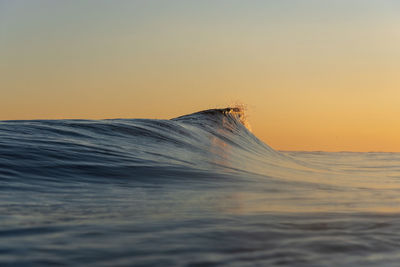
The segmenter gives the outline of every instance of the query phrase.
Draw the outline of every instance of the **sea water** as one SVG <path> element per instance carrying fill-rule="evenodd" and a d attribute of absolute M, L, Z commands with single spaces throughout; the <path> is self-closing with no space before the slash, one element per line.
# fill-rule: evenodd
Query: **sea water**
<path fill-rule="evenodd" d="M 127 119 L 105 120 L 50 120 L 0 121 L 0 265 L 141 266 L 270 266 L 279 265 L 308 266 L 398 266 L 400 259 L 400 153 L 374 153 L 278 152 L 262 142 L 248 130 L 242 109 L 228 108 L 203 111 L 169 120 Z"/>

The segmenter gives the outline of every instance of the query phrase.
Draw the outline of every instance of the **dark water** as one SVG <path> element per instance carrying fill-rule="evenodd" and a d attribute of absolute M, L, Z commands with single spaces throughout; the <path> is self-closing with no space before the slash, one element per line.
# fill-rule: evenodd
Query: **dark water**
<path fill-rule="evenodd" d="M 130 119 L 106 120 L 0 121 L 0 265 L 147 266 L 265 266 L 282 265 L 305 266 L 398 266 L 400 261 L 400 153 L 333 153 L 277 152 L 259 140 L 246 128 L 242 112 L 238 109 L 204 111 L 171 120 Z"/>

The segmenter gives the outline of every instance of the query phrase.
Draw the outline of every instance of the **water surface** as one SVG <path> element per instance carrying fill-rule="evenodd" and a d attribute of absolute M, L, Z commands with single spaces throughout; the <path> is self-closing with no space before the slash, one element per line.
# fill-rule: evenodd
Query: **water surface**
<path fill-rule="evenodd" d="M 277 152 L 262 142 L 247 129 L 244 115 L 240 109 L 209 110 L 168 120 L 127 119 L 107 120 L 78 120 L 0 121 L 0 265 L 163 266 L 263 266 L 284 265 L 307 266 L 397 266 L 400 258 L 400 153 L 375 153 Z"/>

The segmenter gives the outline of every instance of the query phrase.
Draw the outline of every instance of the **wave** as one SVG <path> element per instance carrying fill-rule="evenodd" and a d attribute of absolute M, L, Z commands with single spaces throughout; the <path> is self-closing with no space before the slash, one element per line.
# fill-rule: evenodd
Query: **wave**
<path fill-rule="evenodd" d="M 86 178 L 107 177 L 128 177 L 135 180 L 141 168 L 165 170 L 158 172 L 163 173 L 167 170 L 177 171 L 177 169 L 205 171 L 254 172 L 260 171 L 260 165 L 265 171 L 265 166 L 273 166 L 291 161 L 264 143 L 251 133 L 242 108 L 235 107 L 231 108 L 206 110 L 168 120 L 138 119 L 84 120 L 41 120 L 19 121 L 3 121 L 0 125 L 0 148 L 2 152 L 2 158 L 0 164 L 4 177 L 24 177 L 28 174 L 41 179 L 75 178 L 82 174 Z"/>
<path fill-rule="evenodd" d="M 30 185 L 44 181 L 58 183 L 78 182 L 101 183 L 120 182 L 149 183 L 187 181 L 195 182 L 206 181 L 225 181 L 230 179 L 236 181 L 268 182 L 270 187 L 277 190 L 299 188 L 299 184 L 306 186 L 334 187 L 341 190 L 348 187 L 351 179 L 353 187 L 374 188 L 377 184 L 353 179 L 354 173 L 328 164 L 297 157 L 290 154 L 278 152 L 260 140 L 251 131 L 242 107 L 229 107 L 222 109 L 210 109 L 166 120 L 144 119 L 74 120 L 50 120 L 4 121 L 0 123 L 0 181 L 18 181 Z M 50 184 L 40 184 L 45 187 Z"/>

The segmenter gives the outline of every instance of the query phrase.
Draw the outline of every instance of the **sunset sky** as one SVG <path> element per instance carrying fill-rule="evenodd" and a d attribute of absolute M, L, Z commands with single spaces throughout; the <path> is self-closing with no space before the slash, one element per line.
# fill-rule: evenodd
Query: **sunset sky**
<path fill-rule="evenodd" d="M 254 133 L 273 148 L 281 150 L 367 151 L 400 151 L 400 1 L 374 0 L 312 1 L 302 0 L 250 1 L 229 0 L 223 1 L 150 1 L 68 1 L 0 0 L 0 120 L 82 118 L 149 118 L 166 119 L 208 108 L 223 107 L 237 103 L 247 104 L 249 119 Z"/>

